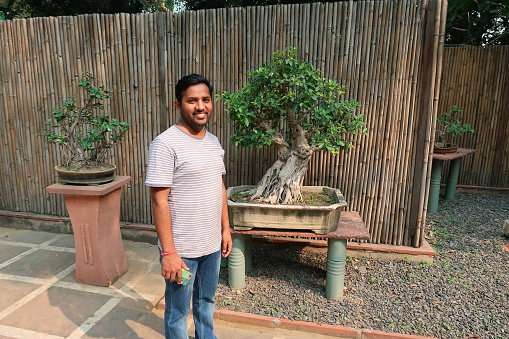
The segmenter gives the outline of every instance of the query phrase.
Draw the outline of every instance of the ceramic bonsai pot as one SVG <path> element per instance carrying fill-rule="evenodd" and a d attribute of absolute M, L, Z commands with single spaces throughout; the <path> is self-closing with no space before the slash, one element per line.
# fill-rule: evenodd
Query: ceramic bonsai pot
<path fill-rule="evenodd" d="M 58 174 L 59 182 L 66 184 L 85 185 L 102 184 L 110 182 L 114 180 L 114 174 L 117 167 L 116 165 L 111 165 L 111 168 L 105 169 L 96 169 L 90 170 L 86 169 L 82 169 L 79 171 L 73 171 L 67 170 L 57 165 L 55 168 Z"/>
<path fill-rule="evenodd" d="M 288 205 L 276 205 L 257 203 L 234 202 L 228 198 L 228 205 L 230 224 L 236 230 L 249 230 L 255 228 L 291 230 L 303 230 L 312 231 L 318 234 L 326 234 L 336 229 L 339 221 L 341 211 L 347 206 L 347 204 L 340 190 L 322 186 L 304 186 L 302 191 L 317 193 L 323 192 L 333 198 L 334 204 L 326 206 Z M 230 187 L 227 191 L 227 196 L 254 188 L 256 186 L 238 186 L 234 187 Z"/>
<path fill-rule="evenodd" d="M 456 145 L 450 144 L 444 144 L 444 146 L 438 147 L 435 144 L 433 152 L 437 154 L 445 154 L 452 153 L 456 152 L 458 148 Z"/>

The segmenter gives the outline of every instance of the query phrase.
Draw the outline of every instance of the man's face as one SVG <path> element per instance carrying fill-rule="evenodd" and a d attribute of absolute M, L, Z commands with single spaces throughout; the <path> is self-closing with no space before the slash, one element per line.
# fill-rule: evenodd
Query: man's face
<path fill-rule="evenodd" d="M 180 113 L 180 123 L 192 133 L 195 134 L 201 132 L 208 121 L 212 113 L 212 99 L 208 87 L 204 83 L 192 85 L 183 92 L 182 101 L 181 105 L 176 99 L 175 104 Z"/>

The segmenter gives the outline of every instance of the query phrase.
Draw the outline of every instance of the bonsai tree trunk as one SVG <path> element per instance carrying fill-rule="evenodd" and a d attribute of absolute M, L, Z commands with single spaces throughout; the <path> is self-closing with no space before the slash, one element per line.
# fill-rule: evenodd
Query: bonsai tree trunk
<path fill-rule="evenodd" d="M 256 188 L 251 192 L 251 200 L 255 200 L 272 204 L 291 204 L 296 202 L 302 200 L 302 190 L 303 178 L 308 168 L 308 164 L 315 148 L 309 145 L 305 137 L 303 130 L 299 127 L 296 131 L 296 147 L 293 151 L 280 135 L 272 141 L 278 146 L 278 160 L 269 168 Z"/>

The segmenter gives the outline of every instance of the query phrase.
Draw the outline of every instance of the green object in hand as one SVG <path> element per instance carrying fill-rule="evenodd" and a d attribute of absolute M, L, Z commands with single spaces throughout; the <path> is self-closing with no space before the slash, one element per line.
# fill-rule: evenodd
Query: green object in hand
<path fill-rule="evenodd" d="M 182 276 L 181 285 L 185 286 L 185 284 L 186 286 L 192 277 L 192 274 L 190 273 L 186 270 L 182 268 Z"/>

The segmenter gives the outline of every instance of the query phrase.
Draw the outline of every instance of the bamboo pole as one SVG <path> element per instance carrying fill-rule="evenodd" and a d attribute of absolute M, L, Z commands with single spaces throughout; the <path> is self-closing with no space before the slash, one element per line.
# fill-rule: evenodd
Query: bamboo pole
<path fill-rule="evenodd" d="M 26 209 L 30 211 L 39 206 L 37 195 L 34 195 L 33 181 L 36 176 L 32 168 L 34 160 L 32 156 L 34 149 L 30 138 L 23 138 L 26 129 L 32 129 L 30 125 L 33 120 L 29 115 L 30 111 L 27 100 L 23 100 L 21 93 L 29 91 L 24 80 L 28 75 L 26 59 L 27 59 L 27 51 L 25 47 L 26 36 L 24 34 L 25 30 L 23 26 L 25 26 L 26 20 L 15 21 L 13 27 L 14 36 L 16 37 L 17 58 L 15 59 L 17 72 L 16 80 L 17 84 L 16 97 L 19 101 L 18 104 L 19 110 L 15 112 L 17 135 L 17 149 L 18 153 L 21 158 L 22 171 L 26 176 L 23 181 L 24 186 L 23 197 L 22 199 Z"/>
<path fill-rule="evenodd" d="M 375 240 L 378 244 L 382 241 L 384 226 L 384 222 L 385 204 L 384 200 L 388 184 L 388 176 L 390 161 L 389 155 L 390 153 L 390 131 L 393 120 L 390 94 L 393 88 L 394 76 L 394 63 L 392 62 L 387 65 L 384 78 L 386 79 L 384 91 L 385 93 L 383 104 L 385 115 L 383 119 L 383 131 L 381 131 L 381 146 L 379 149 L 379 157 L 380 161 L 378 164 L 379 169 L 378 179 L 379 183 L 376 210 L 374 222 L 376 231 L 375 234 Z M 389 55 L 398 52 L 395 48 L 396 42 L 398 35 L 395 26 L 400 19 L 398 10 L 397 4 L 391 4 L 391 9 L 388 22 L 390 39 L 388 39 L 388 50 Z"/>
<path fill-rule="evenodd" d="M 509 61 L 509 49 L 505 45 L 499 58 L 501 67 L 498 73 L 500 81 L 497 87 L 500 99 L 500 104 L 495 111 L 499 117 L 497 136 L 495 144 L 495 154 L 492 167 L 493 169 L 489 181 L 489 186 L 494 186 L 502 184 L 507 186 L 509 173 L 509 168 L 508 161 L 503 161 L 504 154 L 509 155 L 508 137 L 509 133 L 509 117 L 507 112 L 509 112 L 509 69 L 508 65 Z M 504 172 L 506 180 L 505 183 L 502 182 L 503 174 Z M 497 177 L 495 168 L 499 168 L 499 173 Z M 506 111 L 506 114 L 501 113 Z"/>
<path fill-rule="evenodd" d="M 5 125 L 5 135 L 6 139 L 4 149 L 8 151 L 9 156 L 6 160 L 6 164 L 8 164 L 11 175 L 8 179 L 7 183 L 9 184 L 10 188 L 9 192 L 13 198 L 11 201 L 11 207 L 14 211 L 19 210 L 21 206 L 20 202 L 21 196 L 20 188 L 16 189 L 18 182 L 17 168 L 18 168 L 16 152 L 15 148 L 16 142 L 13 136 L 15 117 L 13 115 L 16 109 L 15 94 L 12 87 L 14 80 L 13 71 L 16 71 L 13 68 L 15 57 L 15 48 L 13 44 L 13 34 L 12 36 L 13 25 L 13 21 L 4 21 L 2 24 L 3 28 L 0 34 L 4 37 L 2 46 L 5 51 L 3 59 L 5 62 L 4 81 L 4 97 L 6 101 L 5 110 L 5 115 L 6 119 L 2 127 L 2 129 Z"/>
<path fill-rule="evenodd" d="M 402 122 L 405 129 L 404 137 L 401 144 L 404 145 L 404 152 L 402 152 L 401 171 L 401 180 L 398 186 L 399 195 L 395 205 L 398 210 L 394 219 L 395 231 L 391 243 L 402 245 L 403 241 L 403 227 L 405 218 L 408 213 L 407 204 L 407 186 L 409 170 L 410 156 L 410 149 L 409 144 L 411 140 L 411 128 L 412 114 L 409 113 L 413 111 L 412 99 L 406 99 L 415 97 L 415 84 L 413 71 L 415 67 L 416 61 L 417 40 L 416 36 L 417 30 L 417 8 L 411 7 L 411 18 L 409 35 L 411 38 L 408 45 L 409 51 L 409 57 L 407 62 L 408 76 L 407 93 L 404 93 L 403 96 L 405 101 L 403 109 L 406 113 Z"/>
<path fill-rule="evenodd" d="M 390 214 L 389 225 L 395 225 L 399 212 L 399 206 L 405 174 L 402 170 L 403 165 L 402 161 L 403 159 L 400 145 L 406 145 L 407 141 L 407 132 L 405 129 L 408 114 L 405 114 L 406 110 L 406 98 L 409 97 L 408 89 L 410 88 L 410 84 L 408 80 L 408 75 L 410 67 L 409 49 L 412 42 L 412 38 L 411 29 L 414 18 L 414 13 L 411 7 L 405 8 L 405 20 L 401 28 L 403 34 L 400 40 L 400 46 L 401 54 L 404 58 L 403 67 L 399 68 L 398 85 L 399 101 L 396 110 L 401 113 L 398 120 L 398 132 L 396 135 L 397 141 L 394 146 L 395 150 L 394 156 L 395 158 L 395 163 L 393 175 L 393 183 L 391 186 L 392 196 L 391 203 L 388 207 Z M 388 227 L 388 235 L 385 242 L 398 242 L 397 237 L 398 232 L 397 227 Z"/>
<path fill-rule="evenodd" d="M 27 72 L 29 91 L 30 92 L 31 104 L 29 108 L 30 118 L 36 132 L 41 130 L 43 125 L 39 116 L 43 113 L 41 107 L 43 104 L 41 98 L 40 86 L 39 79 L 39 71 L 37 54 L 35 53 L 37 40 L 34 34 L 33 20 L 23 22 L 26 35 L 23 39 L 25 41 L 27 53 L 25 61 L 27 64 Z M 49 151 L 41 137 L 34 137 L 33 140 L 35 144 L 35 160 L 37 168 L 35 187 L 33 188 L 34 192 L 40 196 L 42 200 L 40 204 L 40 210 L 47 212 L 51 211 L 50 204 L 50 200 L 46 193 L 42 193 L 40 189 L 46 183 L 52 182 L 51 175 L 53 168 L 49 166 L 48 157 Z"/>
<path fill-rule="evenodd" d="M 365 10 L 365 2 L 361 2 L 354 5 L 352 13 L 351 36 L 350 41 L 349 52 L 351 56 L 349 71 L 349 81 L 346 96 L 352 98 L 359 98 L 359 87 L 362 79 L 361 68 L 361 56 L 365 49 L 365 45 L 362 43 L 363 37 L 366 32 L 363 26 L 363 21 Z M 358 161 L 357 162 L 358 149 L 349 149 L 344 152 L 345 156 L 345 165 L 347 181 L 346 196 L 349 202 L 349 209 L 352 210 L 357 203 L 357 191 L 356 193 L 357 179 L 355 173 Z"/>
<path fill-rule="evenodd" d="M 412 233 L 409 233 L 411 244 L 415 247 L 420 246 L 420 239 L 423 226 L 425 219 L 426 205 L 428 192 L 427 185 L 428 187 L 431 165 L 430 156 L 431 141 L 433 129 L 433 124 L 436 118 L 436 111 L 433 109 L 435 97 L 435 80 L 437 76 L 437 70 L 439 62 L 437 52 L 439 48 L 441 9 L 439 6 L 440 2 L 430 1 L 427 10 L 427 25 L 426 34 L 427 40 L 425 43 L 428 47 L 425 49 L 424 66 L 427 75 L 424 81 L 423 103 L 424 113 L 431 112 L 431 116 L 423 116 L 423 127 L 420 135 L 424 141 L 420 150 L 418 147 L 418 156 L 422 156 L 422 166 L 416 166 L 416 170 L 421 170 L 419 184 L 417 206 L 417 218 L 411 221 L 413 224 Z"/>
<path fill-rule="evenodd" d="M 27 173 L 26 148 L 27 148 L 22 137 L 24 132 L 23 130 L 26 120 L 23 116 L 23 112 L 25 111 L 23 99 L 21 93 L 23 93 L 20 74 L 23 74 L 22 64 L 19 60 L 23 58 L 23 53 L 20 47 L 21 45 L 21 37 L 19 34 L 19 25 L 22 21 L 14 21 L 11 28 L 11 32 L 15 50 L 14 53 L 13 64 L 16 74 L 12 79 L 13 82 L 11 95 L 14 100 L 14 110 L 10 113 L 12 114 L 11 127 L 12 140 L 14 140 L 16 146 L 15 153 L 17 160 L 17 170 L 23 173 Z M 30 210 L 28 193 L 29 191 L 29 184 L 25 178 L 21 179 L 20 176 L 16 176 L 16 186 L 21 189 L 18 203 L 22 210 Z"/>
<path fill-rule="evenodd" d="M 376 79 L 375 66 L 373 60 L 376 60 L 374 53 L 375 49 L 371 47 L 376 43 L 377 31 L 378 26 L 374 16 L 374 3 L 370 1 L 365 13 L 367 22 L 366 35 L 364 36 L 365 46 L 364 56 L 365 58 L 361 64 L 366 68 L 362 70 L 359 80 L 362 81 L 361 88 L 361 97 L 364 97 L 364 102 L 361 103 L 360 113 L 364 114 L 365 118 L 366 127 L 372 129 L 373 127 L 369 125 L 369 121 L 374 114 L 374 103 L 375 97 L 371 88 L 371 84 L 376 82 L 368 80 L 372 79 Z M 359 176 L 359 181 L 356 185 L 356 194 L 359 199 L 355 206 L 350 206 L 351 209 L 359 211 L 360 215 L 365 215 L 366 193 L 366 189 L 369 173 L 366 160 L 368 153 L 371 148 L 369 144 L 371 133 L 367 136 L 361 135 L 356 136 L 356 146 L 358 155 L 357 162 L 357 174 L 365 173 Z"/>
<path fill-rule="evenodd" d="M 369 202 L 367 210 L 368 215 L 367 220 L 370 226 L 371 241 L 378 243 L 380 230 L 379 230 L 377 202 L 379 198 L 378 194 L 380 183 L 380 172 L 382 165 L 381 160 L 382 156 L 381 151 L 381 145 L 383 141 L 383 133 L 381 129 L 385 126 L 387 117 L 386 96 L 388 87 L 386 83 L 388 78 L 387 68 L 383 61 L 388 60 L 389 50 L 389 36 L 391 32 L 392 12 L 392 3 L 384 3 L 384 8 L 381 16 L 387 20 L 384 24 L 379 23 L 382 28 L 379 41 L 382 44 L 378 46 L 380 62 L 378 67 L 379 69 L 379 75 L 380 81 L 376 92 L 380 92 L 379 99 L 377 97 L 376 110 L 377 114 L 374 118 L 374 128 L 372 133 L 376 133 L 374 139 L 371 160 L 372 166 L 371 174 L 372 182 L 368 191 L 368 195 L 373 197 Z"/>

